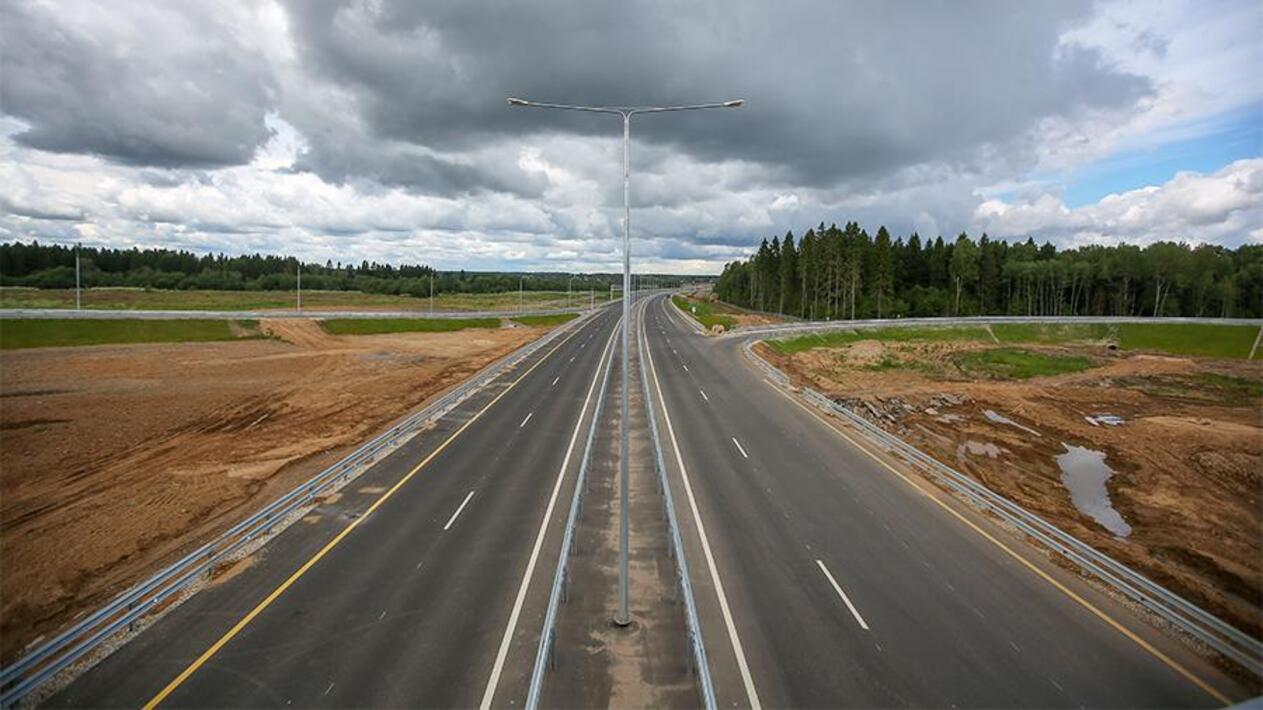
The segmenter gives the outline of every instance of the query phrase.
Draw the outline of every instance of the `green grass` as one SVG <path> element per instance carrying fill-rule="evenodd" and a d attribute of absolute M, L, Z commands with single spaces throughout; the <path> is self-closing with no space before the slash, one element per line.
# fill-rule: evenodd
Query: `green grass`
<path fill-rule="evenodd" d="M 737 321 L 724 313 L 732 312 L 724 307 L 709 302 L 687 299 L 676 294 L 671 299 L 679 309 L 699 322 L 708 330 L 715 325 L 720 325 L 726 330 L 731 330 L 736 327 Z"/>
<path fill-rule="evenodd" d="M 1229 358 L 1247 358 L 1259 329 L 1253 326 L 1214 325 L 1204 324 L 1120 324 L 1118 328 L 1119 346 L 1124 349 L 1154 350 L 1173 354 Z"/>
<path fill-rule="evenodd" d="M 794 338 L 767 340 L 769 347 L 781 354 L 788 355 L 820 347 L 833 347 L 866 340 L 876 340 L 884 342 L 937 342 L 960 341 L 991 341 L 985 328 L 975 327 L 908 327 L 906 328 L 888 328 L 876 330 L 845 330 L 799 336 Z"/>
<path fill-rule="evenodd" d="M 1065 374 L 1083 371 L 1093 367 L 1093 361 L 1087 357 L 1054 355 L 1013 348 L 999 348 L 987 350 L 965 352 L 955 356 L 954 361 L 961 369 L 970 374 L 1002 379 L 1027 379 L 1033 377 Z"/>
<path fill-rule="evenodd" d="M 258 338 L 257 322 L 218 320 L 164 320 L 122 319 L 118 320 L 0 319 L 0 349 L 77 346 L 120 343 L 200 342 Z"/>
<path fill-rule="evenodd" d="M 1263 398 L 1263 380 L 1211 373 L 1199 373 L 1194 376 L 1200 386 L 1220 391 L 1225 393 L 1248 398 Z"/>
<path fill-rule="evenodd" d="M 335 335 L 357 335 L 414 332 L 451 332 L 471 328 L 500 328 L 500 318 L 466 318 L 454 319 L 366 318 L 364 319 L 332 319 L 320 321 L 321 327 L 328 333 Z"/>
<path fill-rule="evenodd" d="M 556 326 L 570 321 L 579 316 L 575 313 L 565 313 L 563 314 L 529 316 L 521 316 L 513 318 L 513 321 L 525 326 Z"/>
<path fill-rule="evenodd" d="M 1113 338 L 1114 334 L 1111 326 L 1104 324 L 1046 324 L 1002 323 L 992 325 L 992 331 L 1002 343 L 1031 343 L 1052 344 L 1075 342 L 1101 341 Z"/>
<path fill-rule="evenodd" d="M 1007 323 L 991 325 L 991 330 L 1002 344 L 1035 343 L 1044 344 L 1095 343 L 1111 340 L 1122 350 L 1147 350 L 1179 355 L 1237 358 L 1247 358 L 1259 329 L 1253 326 L 1204 324 L 1139 323 L 1117 324 L 1022 324 Z M 984 327 L 941 328 L 911 327 L 874 330 L 844 330 L 766 341 L 775 352 L 787 355 L 819 347 L 832 347 L 868 339 L 891 342 L 970 340 L 987 341 L 991 338 Z"/>
<path fill-rule="evenodd" d="M 87 309 L 134 310 L 254 310 L 291 309 L 295 307 L 295 293 L 291 291 L 251 291 L 167 290 L 128 288 L 92 288 L 82 292 L 82 307 Z M 303 290 L 303 308 L 309 310 L 359 308 L 428 311 L 430 306 L 429 298 L 344 291 Z M 513 291 L 498 293 L 451 293 L 435 295 L 433 306 L 436 311 L 452 311 L 512 310 L 519 306 L 519 293 Z M 0 287 L 0 308 L 73 308 L 76 303 L 74 289 L 41 289 Z M 527 308 L 563 308 L 567 306 L 567 294 L 563 291 L 533 291 L 523 293 L 521 301 Z M 575 292 L 570 300 L 576 308 L 588 305 L 588 294 Z M 598 303 L 608 300 L 608 290 L 596 294 Z"/>

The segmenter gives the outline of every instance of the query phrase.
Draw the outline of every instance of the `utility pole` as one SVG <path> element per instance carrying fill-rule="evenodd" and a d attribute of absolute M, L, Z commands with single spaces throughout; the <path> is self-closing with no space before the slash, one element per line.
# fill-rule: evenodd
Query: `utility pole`
<path fill-rule="evenodd" d="M 430 316 L 433 316 L 434 312 L 434 273 L 432 269 L 430 276 L 429 303 Z"/>
<path fill-rule="evenodd" d="M 520 275 L 519 284 L 519 313 L 523 312 L 524 304 L 524 293 L 523 291 L 524 275 Z"/>
<path fill-rule="evenodd" d="M 298 260 L 296 265 L 297 287 L 297 310 L 300 314 L 302 309 L 301 288 L 301 260 Z"/>
<path fill-rule="evenodd" d="M 623 126 L 623 179 L 624 183 L 622 349 L 621 441 L 620 462 L 620 514 L 619 607 L 614 620 L 617 625 L 626 627 L 630 622 L 628 594 L 629 578 L 629 471 L 628 467 L 629 449 L 629 385 L 631 313 L 630 301 L 631 283 L 630 252 L 630 121 L 632 116 L 638 114 L 688 111 L 717 108 L 736 108 L 743 104 L 742 99 L 718 103 L 662 107 L 596 107 L 532 102 L 517 98 L 507 98 L 509 106 L 556 109 L 621 115 Z"/>

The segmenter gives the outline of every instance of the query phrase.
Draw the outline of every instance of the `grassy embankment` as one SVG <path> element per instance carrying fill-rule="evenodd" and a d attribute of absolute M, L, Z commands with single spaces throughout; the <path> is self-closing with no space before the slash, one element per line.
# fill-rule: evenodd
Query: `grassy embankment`
<path fill-rule="evenodd" d="M 237 320 L 155 320 L 133 319 L 103 320 L 34 319 L 0 319 L 0 349 L 77 346 L 126 343 L 204 342 L 262 338 L 257 321 Z"/>
<path fill-rule="evenodd" d="M 563 324 L 577 318 L 579 314 L 573 313 L 532 316 L 521 316 L 512 318 L 513 321 L 524 326 L 555 326 Z"/>
<path fill-rule="evenodd" d="M 424 319 L 398 318 L 365 318 L 363 319 L 332 319 L 320 321 L 320 326 L 328 333 L 334 335 L 358 335 L 417 332 L 452 332 L 472 328 L 499 328 L 501 323 L 499 318 Z"/>
<path fill-rule="evenodd" d="M 686 298 L 676 294 L 672 299 L 673 303 L 682 311 L 695 319 L 709 331 L 714 325 L 720 325 L 726 330 L 732 330 L 737 324 L 735 319 L 726 314 L 735 312 L 720 304 Z"/>
<path fill-rule="evenodd" d="M 131 310 L 248 310 L 291 309 L 295 307 L 295 293 L 291 291 L 214 291 L 194 290 L 184 291 L 124 288 L 95 288 L 82 291 L 82 305 L 86 309 Z M 527 308 L 563 308 L 567 306 L 567 294 L 563 291 L 526 291 L 519 302 L 518 291 L 497 293 L 449 293 L 436 295 L 433 302 L 435 310 L 458 311 L 511 310 L 523 305 Z M 303 291 L 303 309 L 352 308 L 409 310 L 425 311 L 431 307 L 429 298 L 344 291 Z M 0 308 L 74 308 L 75 291 L 67 289 L 0 288 Z M 576 294 L 571 299 L 572 306 L 583 307 L 587 305 L 587 294 Z M 608 301 L 608 291 L 598 295 L 598 302 Z"/>
<path fill-rule="evenodd" d="M 1109 341 L 1117 344 L 1119 350 L 1152 351 L 1169 354 L 1229 358 L 1247 358 L 1258 332 L 1255 326 L 1171 323 L 1127 323 L 1123 324 L 1071 324 L 1059 325 L 1021 324 L 997 324 L 990 328 L 996 339 L 1005 344 L 1085 344 Z M 900 327 L 875 330 L 845 330 L 766 341 L 769 347 L 781 354 L 788 355 L 819 347 L 839 346 L 863 340 L 894 341 L 899 342 L 967 340 L 993 342 L 985 327 Z"/>

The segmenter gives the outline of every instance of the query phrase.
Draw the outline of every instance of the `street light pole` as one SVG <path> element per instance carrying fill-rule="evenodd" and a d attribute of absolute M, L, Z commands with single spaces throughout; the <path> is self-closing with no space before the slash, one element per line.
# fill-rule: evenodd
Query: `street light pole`
<path fill-rule="evenodd" d="M 301 260 L 296 261 L 296 277 L 297 281 L 296 286 L 297 296 L 296 309 L 300 314 L 302 309 L 301 290 Z"/>
<path fill-rule="evenodd" d="M 620 115 L 623 120 L 623 151 L 624 203 L 622 336 L 622 368 L 620 474 L 620 520 L 619 607 L 614 620 L 620 627 L 630 624 L 628 592 L 629 576 L 628 567 L 629 545 L 629 365 L 629 355 L 631 320 L 630 225 L 630 119 L 635 114 L 687 111 L 717 108 L 735 108 L 743 105 L 743 99 L 717 103 L 664 107 L 593 107 L 534 102 L 512 97 L 507 99 L 511 107 L 543 108 L 612 114 Z"/>
<path fill-rule="evenodd" d="M 523 312 L 524 304 L 524 290 L 523 292 L 524 275 L 520 275 L 519 284 L 519 313 Z"/>

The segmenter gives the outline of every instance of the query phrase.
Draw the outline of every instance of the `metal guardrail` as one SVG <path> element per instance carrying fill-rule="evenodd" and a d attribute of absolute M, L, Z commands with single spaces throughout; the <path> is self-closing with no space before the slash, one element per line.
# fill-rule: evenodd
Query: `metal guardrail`
<path fill-rule="evenodd" d="M 1165 621 L 1182 630 L 1259 677 L 1263 677 L 1263 643 L 1151 580 L 962 473 L 946 465 L 811 388 L 803 386 L 800 391 L 809 402 L 826 412 L 838 414 L 856 427 L 870 440 L 935 478 L 973 504 L 994 514 L 1006 522 L 1087 571 L 1109 587 L 1153 612 Z M 752 351 L 753 337 L 742 347 L 748 358 L 784 386 L 789 384 L 788 376 Z"/>
<path fill-rule="evenodd" d="M 126 309 L 20 308 L 0 309 L 0 319 L 113 320 L 117 319 L 166 320 L 248 320 L 271 319 L 453 319 L 494 318 L 510 319 L 520 317 L 557 315 L 595 310 L 580 306 L 548 309 L 483 311 L 435 311 L 417 310 L 395 311 L 360 311 L 296 310 L 290 309 L 227 311 L 193 310 L 130 310 Z"/>
<path fill-rule="evenodd" d="M 574 545 L 574 533 L 582 507 L 582 501 L 587 485 L 586 481 L 591 459 L 592 448 L 605 402 L 605 397 L 614 358 L 614 341 L 622 325 L 621 320 L 611 337 L 604 356 L 605 364 L 597 400 L 589 428 L 562 540 L 557 567 L 551 589 L 525 705 L 526 710 L 534 710 L 538 708 L 544 681 L 544 674 L 547 667 L 555 667 L 556 621 L 560 605 L 564 598 L 569 575 L 569 561 Z"/>
<path fill-rule="evenodd" d="M 1054 325 L 1059 324 L 1186 324 L 1263 326 L 1263 320 L 1239 318 L 1149 317 L 1101 316 L 971 316 L 967 317 L 943 317 L 818 321 L 741 328 L 719 335 L 726 338 L 757 336 L 764 338 L 848 330 L 882 329 L 896 327 L 946 327 L 974 325 L 978 326 L 1008 324 Z"/>
<path fill-rule="evenodd" d="M 224 559 L 251 542 L 268 534 L 292 513 L 310 503 L 317 495 L 362 473 L 399 439 L 442 417 L 476 391 L 573 328 L 587 321 L 591 313 L 562 325 L 543 337 L 505 356 L 484 368 L 474 376 L 419 411 L 409 415 L 341 460 L 328 467 L 286 494 L 143 582 L 124 592 L 102 607 L 0 670 L 0 707 L 9 707 L 124 629 L 129 629 L 148 612 L 172 597 Z"/>
<path fill-rule="evenodd" d="M 644 398 L 655 454 L 655 466 L 661 491 L 670 534 L 669 551 L 673 550 L 676 561 L 677 583 L 684 601 L 690 646 L 693 655 L 704 707 L 708 710 L 715 710 L 717 705 L 698 613 L 692 588 L 691 579 L 677 519 L 654 409 L 654 402 L 649 384 L 644 354 L 648 345 L 644 330 L 644 307 L 641 308 L 640 319 L 638 357 Z"/>

